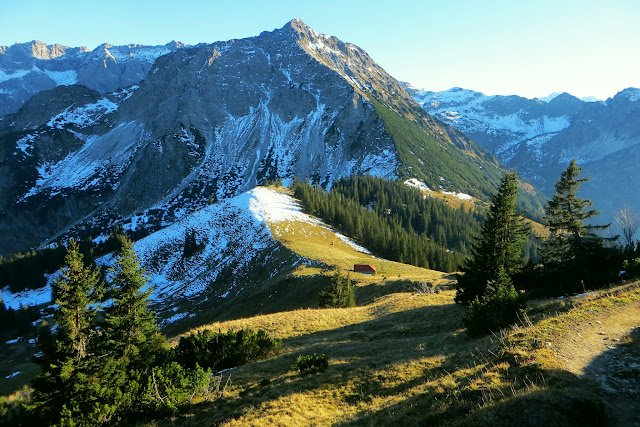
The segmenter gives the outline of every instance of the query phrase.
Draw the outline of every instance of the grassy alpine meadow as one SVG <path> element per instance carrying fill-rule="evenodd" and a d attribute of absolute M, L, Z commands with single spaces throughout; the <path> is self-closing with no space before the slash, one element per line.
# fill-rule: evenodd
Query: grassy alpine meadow
<path fill-rule="evenodd" d="M 406 292 L 387 295 L 368 305 L 347 309 L 319 309 L 299 310 L 201 326 L 222 331 L 247 327 L 262 329 L 283 340 L 284 351 L 270 359 L 245 365 L 223 373 L 226 386 L 222 398 L 195 406 L 187 413 L 148 425 L 325 425 L 512 425 L 523 421 L 528 425 L 601 425 L 606 422 L 606 413 L 598 387 L 566 369 L 558 353 L 576 350 L 566 347 L 566 338 L 587 329 L 591 325 L 616 321 L 616 314 L 640 312 L 640 286 L 633 284 L 563 300 L 532 301 L 520 325 L 482 338 L 470 338 L 460 324 L 466 310 L 453 302 L 454 291 L 426 294 Z M 299 355 L 326 354 L 330 360 L 328 370 L 316 374 L 302 375 L 290 369 Z"/>

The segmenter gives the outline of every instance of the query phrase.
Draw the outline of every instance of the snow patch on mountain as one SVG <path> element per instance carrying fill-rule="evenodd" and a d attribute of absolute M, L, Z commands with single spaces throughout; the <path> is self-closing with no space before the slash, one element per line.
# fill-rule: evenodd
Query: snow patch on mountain
<path fill-rule="evenodd" d="M 136 242 L 134 248 L 147 272 L 152 274 L 150 284 L 153 288 L 152 300 L 158 302 L 178 296 L 192 298 L 215 284 L 216 279 L 224 269 L 231 269 L 235 272 L 241 271 L 263 253 L 276 250 L 277 246 L 266 224 L 288 221 L 300 221 L 315 224 L 319 221 L 302 213 L 297 201 L 290 196 L 268 188 L 258 187 L 238 196 L 204 208 L 183 218 L 179 221 Z M 189 257 L 183 255 L 184 244 L 187 233 L 195 233 L 196 241 L 203 246 L 200 251 Z M 231 290 L 226 288 L 218 291 L 219 297 Z"/>
<path fill-rule="evenodd" d="M 34 70 L 31 69 L 27 70 L 17 70 L 11 73 L 7 73 L 1 70 L 0 71 L 0 83 L 15 79 L 19 79 L 24 77 L 33 71 Z"/>
<path fill-rule="evenodd" d="M 555 98 L 562 94 L 562 92 L 552 92 L 552 93 L 545 97 L 537 98 L 541 101 L 548 103 Z"/>
<path fill-rule="evenodd" d="M 416 178 L 412 178 L 405 181 L 404 180 L 404 184 L 410 187 L 419 189 L 421 191 L 426 192 L 430 192 L 432 191 L 425 183 L 420 180 Z"/>
<path fill-rule="evenodd" d="M 26 306 L 34 306 L 51 302 L 51 291 L 52 291 L 50 283 L 43 287 L 36 289 L 27 289 L 13 294 L 8 286 L 0 289 L 0 296 L 6 308 L 10 308 L 16 310 Z"/>
<path fill-rule="evenodd" d="M 25 155 L 30 156 L 32 155 L 33 143 L 38 135 L 34 134 L 29 134 L 24 137 L 20 139 L 16 142 L 16 149 L 22 151 Z M 14 151 L 14 155 L 18 154 Z"/>
<path fill-rule="evenodd" d="M 640 101 L 640 89 L 634 88 L 628 88 L 620 92 L 620 94 L 630 101 L 635 102 Z"/>
<path fill-rule="evenodd" d="M 44 73 L 49 77 L 59 86 L 66 86 L 73 85 L 77 83 L 77 75 L 76 71 L 72 70 L 62 71 L 56 71 L 44 70 Z"/>
<path fill-rule="evenodd" d="M 74 188 L 85 189 L 94 184 L 98 184 L 98 180 L 88 180 L 99 172 L 105 177 L 107 172 L 113 176 L 123 171 L 124 167 L 130 160 L 143 134 L 144 126 L 135 122 L 121 124 L 104 135 L 100 136 L 95 135 L 87 136 L 77 133 L 73 133 L 85 142 L 80 149 L 71 153 L 57 164 L 43 163 L 37 166 L 39 176 L 34 187 L 29 190 L 22 198 L 25 199 L 48 188 L 54 190 L 54 194 L 64 188 Z"/>
<path fill-rule="evenodd" d="M 106 98 L 103 98 L 95 103 L 85 105 L 81 107 L 73 108 L 69 107 L 51 119 L 46 125 L 52 128 L 62 129 L 68 125 L 72 124 L 82 128 L 89 126 L 95 123 L 101 118 L 106 115 L 114 112 L 118 109 L 118 105 Z"/>

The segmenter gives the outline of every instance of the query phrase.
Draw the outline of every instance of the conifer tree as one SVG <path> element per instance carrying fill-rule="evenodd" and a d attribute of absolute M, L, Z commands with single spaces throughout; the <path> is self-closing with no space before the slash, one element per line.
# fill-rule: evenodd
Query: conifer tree
<path fill-rule="evenodd" d="M 493 200 L 481 230 L 481 236 L 472 244 L 471 253 L 463 269 L 464 275 L 458 276 L 457 294 L 455 298 L 457 302 L 467 304 L 485 294 L 487 283 L 498 278 L 499 273 L 502 268 L 508 278 L 512 278 L 522 265 L 522 250 L 524 241 L 529 235 L 531 231 L 529 224 L 525 221 L 521 213 L 516 212 L 517 185 L 518 179 L 516 172 L 507 172 L 504 176 L 500 187 Z"/>
<path fill-rule="evenodd" d="M 486 333 L 509 325 L 515 323 L 522 308 L 522 303 L 519 296 L 512 283 L 510 278 L 503 267 L 499 267 L 496 278 L 487 282 L 487 287 L 484 294 L 481 298 L 477 297 L 469 304 L 469 310 L 467 315 L 463 321 L 472 335 Z"/>
<path fill-rule="evenodd" d="M 320 293 L 320 297 L 319 306 L 323 308 L 341 308 L 353 307 L 356 305 L 355 300 L 355 295 L 353 286 L 349 276 L 344 276 L 338 271 L 333 278 L 325 290 Z"/>
<path fill-rule="evenodd" d="M 590 225 L 585 222 L 598 214 L 598 210 L 590 208 L 594 204 L 589 200 L 576 197 L 581 184 L 588 181 L 588 178 L 578 178 L 583 168 L 579 167 L 574 158 L 555 185 L 556 192 L 545 208 L 546 215 L 544 219 L 551 234 L 546 241 L 542 250 L 542 261 L 548 271 L 562 270 L 570 286 L 574 286 L 586 277 L 580 271 L 589 256 L 603 247 L 605 239 L 597 234 L 597 230 L 607 229 L 610 225 Z"/>
<path fill-rule="evenodd" d="M 105 325 L 106 345 L 113 355 L 135 365 L 149 365 L 165 345 L 165 339 L 158 327 L 155 320 L 155 314 L 148 308 L 148 299 L 151 293 L 151 289 L 143 290 L 148 281 L 145 271 L 140 265 L 130 240 L 125 239 L 114 267 L 110 269 L 110 295 L 113 300 L 113 304 L 105 309 Z"/>
<path fill-rule="evenodd" d="M 61 270 L 61 276 L 53 282 L 53 300 L 57 307 L 54 317 L 56 327 L 54 333 L 45 333 L 40 339 L 40 346 L 44 356 L 37 359 L 43 370 L 34 381 L 34 406 L 37 412 L 49 421 L 64 423 L 73 421 L 92 425 L 102 408 L 94 404 L 91 397 L 95 395 L 94 385 L 98 382 L 95 377 L 96 370 L 95 359 L 89 351 L 96 334 L 95 321 L 96 306 L 101 296 L 100 278 L 97 271 L 91 267 L 85 267 L 78 245 L 73 239 L 69 244 L 64 266 Z"/>

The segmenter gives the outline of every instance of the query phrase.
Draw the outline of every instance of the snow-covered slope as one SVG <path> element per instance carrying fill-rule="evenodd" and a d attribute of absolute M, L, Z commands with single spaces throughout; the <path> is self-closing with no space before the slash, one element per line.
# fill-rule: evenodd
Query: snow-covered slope
<path fill-rule="evenodd" d="M 583 102 L 567 94 L 555 94 L 547 99 L 529 99 L 516 96 L 488 96 L 481 93 L 456 87 L 444 92 L 414 91 L 413 95 L 417 102 L 432 115 L 450 124 L 470 136 L 482 145 L 490 149 L 504 161 L 508 160 L 502 156 L 509 148 L 522 142 L 543 135 L 556 134 L 571 125 L 570 118 Z"/>
<path fill-rule="evenodd" d="M 150 279 L 149 285 L 153 287 L 151 300 L 160 317 L 165 324 L 196 313 L 204 309 L 210 310 L 228 301 L 236 301 L 270 291 L 268 281 L 277 276 L 285 276 L 299 265 L 314 263 L 287 249 L 271 234 L 272 227 L 281 228 L 298 227 L 300 223 L 310 224 L 321 228 L 357 251 L 368 254 L 368 251 L 315 218 L 303 213 L 297 200 L 287 194 L 273 188 L 257 187 L 249 191 L 227 200 L 207 206 L 182 218 L 173 224 L 135 242 L 134 248 Z M 45 288 L 13 294 L 7 288 L 0 290 L 0 295 L 6 306 L 16 309 L 21 305 L 43 304 L 51 301 L 51 283 Z M 184 256 L 185 236 L 194 232 L 199 249 L 193 255 Z M 114 255 L 110 254 L 97 259 L 98 266 L 107 267 L 113 263 Z M 145 223 L 145 217 L 138 217 L 129 228 Z"/>

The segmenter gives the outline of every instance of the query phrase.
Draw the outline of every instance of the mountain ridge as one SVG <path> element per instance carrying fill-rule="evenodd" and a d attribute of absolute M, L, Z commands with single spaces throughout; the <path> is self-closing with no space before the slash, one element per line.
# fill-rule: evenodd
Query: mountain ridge
<path fill-rule="evenodd" d="M 634 164 L 640 150 L 640 129 L 637 125 L 640 109 L 640 88 L 626 88 L 604 102 L 586 102 L 566 93 L 560 94 L 547 102 L 514 96 L 487 96 L 479 92 L 458 88 L 442 92 L 412 92 L 415 99 L 431 114 L 472 137 L 476 142 L 496 155 L 506 166 L 517 169 L 520 175 L 550 195 L 553 190 L 553 185 L 571 159 L 575 157 L 584 169 L 583 175 L 591 178 L 591 182 L 582 187 L 582 195 L 594 201 L 605 223 L 613 221 L 616 211 L 626 205 L 640 212 L 640 198 L 627 190 L 629 182 L 639 177 Z"/>
<path fill-rule="evenodd" d="M 309 28 L 297 19 L 278 29 L 249 38 L 182 47 L 158 57 L 140 82 L 105 93 L 73 84 L 38 93 L 17 112 L 0 119 L 0 176 L 5 176 L 0 191 L 9 196 L 0 205 L 0 253 L 8 253 L 69 238 L 100 234 L 101 230 L 128 223 L 132 215 L 153 215 L 153 228 L 165 226 L 212 201 L 233 196 L 269 180 L 303 178 L 329 188 L 334 179 L 352 174 L 368 174 L 389 178 L 419 178 L 433 189 L 461 192 L 488 200 L 501 174 L 495 159 L 458 131 L 426 114 L 400 85 L 359 48 Z"/>

